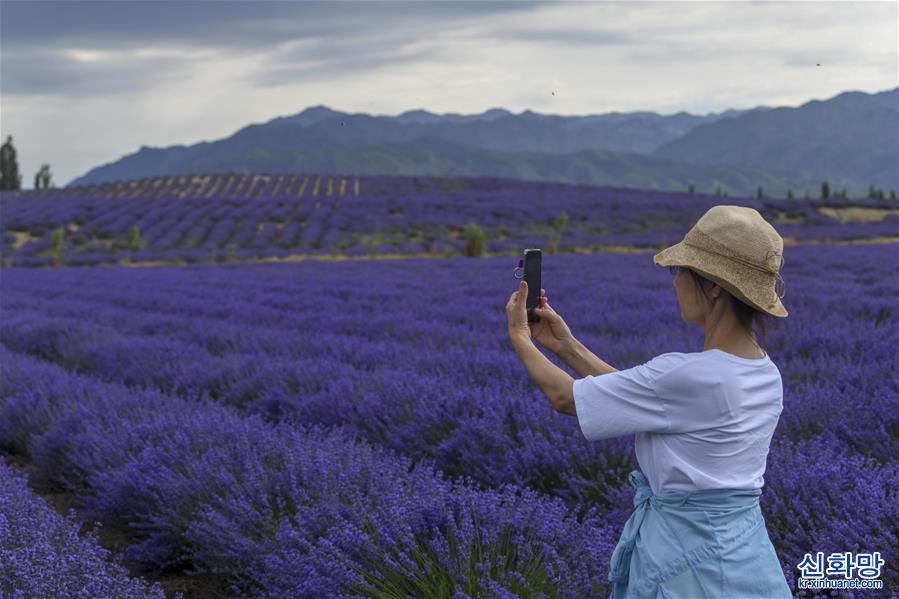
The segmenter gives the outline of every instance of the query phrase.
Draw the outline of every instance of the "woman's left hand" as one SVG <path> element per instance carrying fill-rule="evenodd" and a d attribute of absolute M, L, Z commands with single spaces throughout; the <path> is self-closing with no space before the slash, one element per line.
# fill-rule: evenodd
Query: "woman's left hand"
<path fill-rule="evenodd" d="M 530 339 L 531 333 L 527 317 L 526 303 L 528 291 L 526 282 L 522 280 L 517 291 L 512 293 L 507 303 L 506 308 L 508 323 L 509 334 L 510 338 L 516 336 Z"/>

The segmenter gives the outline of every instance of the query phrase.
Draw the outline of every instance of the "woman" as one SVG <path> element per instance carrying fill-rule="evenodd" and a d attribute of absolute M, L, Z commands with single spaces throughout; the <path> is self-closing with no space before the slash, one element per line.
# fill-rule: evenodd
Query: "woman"
<path fill-rule="evenodd" d="M 752 324 L 765 315 L 788 316 L 776 289 L 782 264 L 783 238 L 752 208 L 724 205 L 709 209 L 681 241 L 653 256 L 654 263 L 671 268 L 682 319 L 703 329 L 705 340 L 703 352 L 669 352 L 621 372 L 598 358 L 574 338 L 561 316 L 553 310 L 541 288 L 540 322 L 528 325 L 525 304 L 528 289 L 524 281 L 506 304 L 510 339 L 529 373 L 559 412 L 577 417 L 582 433 L 590 442 L 635 433 L 635 451 L 640 470 L 630 472 L 629 481 L 635 489 L 634 508 L 611 558 L 612 599 L 623 597 L 792 597 L 768 533 L 759 503 L 769 445 L 782 409 L 782 383 L 779 371 L 756 339 Z M 548 360 L 534 345 L 533 340 L 557 354 L 582 378 L 576 380 Z"/>

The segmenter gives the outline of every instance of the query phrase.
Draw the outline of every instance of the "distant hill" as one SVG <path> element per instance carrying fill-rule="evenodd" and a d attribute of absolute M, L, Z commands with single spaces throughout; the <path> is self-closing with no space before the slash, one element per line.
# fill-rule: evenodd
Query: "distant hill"
<path fill-rule="evenodd" d="M 714 164 L 786 171 L 824 173 L 870 183 L 885 189 L 899 189 L 899 88 L 874 94 L 845 92 L 827 101 L 812 100 L 796 108 L 785 107 L 749 112 L 713 122 L 700 124 L 680 138 L 669 141 L 651 153 L 654 157 L 705 164 Z"/>
<path fill-rule="evenodd" d="M 588 116 L 567 116 L 543 115 L 527 110 L 517 116 L 503 109 L 492 109 L 478 115 L 434 114 L 423 110 L 409 111 L 395 117 L 345 113 L 331 110 L 323 106 L 314 106 L 294 116 L 276 118 L 265 123 L 249 125 L 223 141 L 228 145 L 250 143 L 282 147 L 287 137 L 290 149 L 315 149 L 322 146 L 354 147 L 406 142 L 426 138 L 437 139 L 460 145 L 502 151 L 522 152 L 527 151 L 558 154 L 590 149 L 599 149 L 647 154 L 667 142 L 678 138 L 699 125 L 746 112 L 730 111 L 721 115 L 697 116 L 682 112 L 667 117 L 650 112 L 616 113 Z M 303 127 L 302 131 L 295 129 L 294 125 Z"/>
<path fill-rule="evenodd" d="M 682 112 L 667 116 L 649 112 L 617 113 L 583 116 L 554 116 L 525 111 L 517 115 L 496 107 L 479 115 L 435 114 L 422 110 L 409 111 L 394 117 L 344 113 L 316 105 L 297 114 L 247 126 L 221 140 L 160 148 L 141 147 L 137 152 L 95 168 L 68 184 L 81 185 L 147 177 L 227 170 L 242 172 L 285 172 L 310 171 L 347 174 L 500 176 L 514 178 L 683 191 L 692 183 L 697 191 L 714 192 L 717 188 L 732 195 L 754 196 L 759 185 L 770 195 L 817 193 L 826 179 L 834 190 L 848 188 L 851 195 L 864 195 L 870 182 L 889 189 L 889 170 L 883 166 L 885 150 L 874 145 L 856 149 L 851 160 L 844 160 L 838 172 L 824 168 L 832 163 L 800 158 L 811 153 L 796 149 L 782 136 L 776 137 L 786 153 L 794 152 L 798 158 L 786 164 L 771 160 L 762 165 L 735 159 L 749 138 L 748 156 L 763 156 L 754 146 L 771 145 L 766 137 L 747 136 L 744 128 L 732 124 L 764 122 L 767 114 L 777 112 L 779 120 L 795 117 L 796 126 L 786 128 L 797 140 L 795 148 L 807 147 L 806 115 L 788 112 L 803 110 L 765 107 L 698 116 Z M 706 143 L 734 149 L 727 160 L 700 152 L 701 141 L 690 143 L 683 153 L 678 148 L 679 140 L 694 139 L 697 131 Z M 847 121 L 846 111 L 868 109 L 851 102 L 833 113 Z M 827 152 L 834 153 L 845 144 L 834 137 Z M 826 103 L 839 102 L 846 105 L 844 94 Z M 864 121 L 866 112 L 851 122 Z M 888 118 L 878 111 L 877 120 Z"/>
<path fill-rule="evenodd" d="M 225 154 L 199 153 L 181 158 L 180 170 L 171 175 L 213 172 L 259 173 L 266 172 L 311 172 L 340 175 L 493 176 L 513 179 L 613 186 L 662 191 L 687 191 L 691 183 L 697 192 L 712 194 L 721 189 L 731 196 L 755 197 L 757 185 L 761 185 L 767 197 L 784 197 L 790 188 L 796 196 L 802 196 L 801 190 L 809 190 L 810 197 L 818 197 L 820 182 L 817 177 L 726 166 L 706 166 L 661 159 L 637 154 L 596 150 L 586 150 L 569 154 L 549 154 L 533 152 L 503 152 L 463 146 L 436 139 L 424 138 L 408 142 L 346 148 L 321 148 L 313 150 L 294 150 L 283 148 L 275 150 L 252 149 L 242 154 Z M 168 159 L 179 155 L 157 150 L 144 153 L 145 163 L 151 164 L 154 158 Z M 841 179 L 832 189 L 841 189 L 850 183 Z M 118 175 L 111 180 L 124 179 Z"/>

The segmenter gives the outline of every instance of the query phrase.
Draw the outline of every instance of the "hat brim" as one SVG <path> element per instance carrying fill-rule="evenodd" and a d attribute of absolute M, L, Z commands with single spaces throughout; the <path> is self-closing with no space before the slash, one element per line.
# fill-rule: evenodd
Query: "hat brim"
<path fill-rule="evenodd" d="M 737 265 L 736 268 L 740 274 L 739 286 L 734 277 L 735 263 L 727 258 L 686 245 L 682 241 L 663 250 L 653 256 L 654 264 L 665 267 L 670 266 L 683 266 L 691 269 L 708 279 L 720 285 L 740 300 L 772 316 L 783 318 L 789 314 L 771 285 L 771 274 Z"/>

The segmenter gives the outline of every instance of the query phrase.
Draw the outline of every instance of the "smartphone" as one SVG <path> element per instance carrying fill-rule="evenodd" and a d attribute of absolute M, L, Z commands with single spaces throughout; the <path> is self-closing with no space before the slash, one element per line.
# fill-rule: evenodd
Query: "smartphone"
<path fill-rule="evenodd" d="M 541 288 L 541 273 L 542 253 L 541 249 L 524 249 L 524 280 L 526 281 L 528 288 L 526 303 L 528 322 L 539 322 L 539 316 L 533 313 L 533 309 L 539 307 Z"/>

